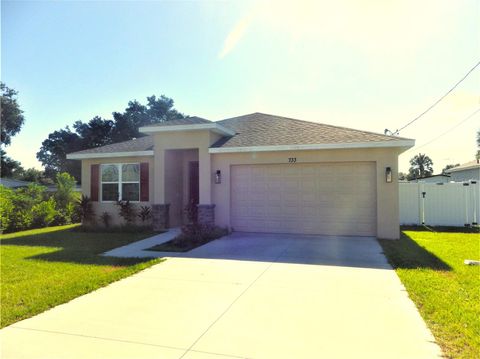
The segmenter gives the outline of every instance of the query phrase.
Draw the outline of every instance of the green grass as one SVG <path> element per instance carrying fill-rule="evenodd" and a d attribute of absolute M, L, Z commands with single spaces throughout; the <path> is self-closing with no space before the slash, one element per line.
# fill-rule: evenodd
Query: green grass
<path fill-rule="evenodd" d="M 430 329 L 447 357 L 452 358 L 480 358 L 480 266 L 468 266 L 463 263 L 465 259 L 480 260 L 480 233 L 465 233 L 414 231 L 406 230 L 399 241 L 379 240 L 389 261 L 395 269 L 397 273 Z"/>
<path fill-rule="evenodd" d="M 95 233 L 78 231 L 78 224 L 68 226 L 54 227 L 0 235 L 1 275 L 1 327 L 5 326 L 40 313 L 48 309 L 128 276 L 161 261 L 157 260 L 103 257 L 99 254 L 111 249 L 151 236 L 153 233 Z"/>

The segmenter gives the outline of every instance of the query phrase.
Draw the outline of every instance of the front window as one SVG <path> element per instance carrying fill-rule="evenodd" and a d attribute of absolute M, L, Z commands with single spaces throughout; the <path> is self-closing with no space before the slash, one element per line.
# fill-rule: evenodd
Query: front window
<path fill-rule="evenodd" d="M 138 163 L 132 164 L 105 164 L 101 165 L 101 183 L 102 201 L 107 202 L 120 200 L 139 201 L 140 197 L 140 167 Z"/>

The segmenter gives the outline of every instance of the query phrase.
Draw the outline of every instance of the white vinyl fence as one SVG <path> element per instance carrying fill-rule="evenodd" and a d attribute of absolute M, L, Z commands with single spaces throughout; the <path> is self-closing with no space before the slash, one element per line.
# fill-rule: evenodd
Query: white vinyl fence
<path fill-rule="evenodd" d="M 479 183 L 474 181 L 466 183 L 445 183 L 441 184 L 427 183 L 399 183 L 400 211 L 400 223 L 408 225 L 419 225 L 423 224 L 435 226 L 460 226 L 478 224 L 480 212 L 480 192 Z"/>

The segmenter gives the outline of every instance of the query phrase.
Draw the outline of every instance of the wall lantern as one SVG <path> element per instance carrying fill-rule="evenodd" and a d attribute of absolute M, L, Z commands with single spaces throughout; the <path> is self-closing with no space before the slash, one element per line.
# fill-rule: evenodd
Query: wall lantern
<path fill-rule="evenodd" d="M 385 176 L 386 174 L 386 181 L 387 183 L 391 183 L 392 181 L 392 171 L 391 167 L 386 167 Z"/>
<path fill-rule="evenodd" d="M 215 174 L 215 184 L 220 184 L 221 182 L 221 171 L 219 170 L 217 170 Z"/>

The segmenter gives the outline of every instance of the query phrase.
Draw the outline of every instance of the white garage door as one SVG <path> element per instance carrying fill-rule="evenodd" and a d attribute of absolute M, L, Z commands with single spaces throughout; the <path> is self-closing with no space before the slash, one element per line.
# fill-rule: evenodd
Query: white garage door
<path fill-rule="evenodd" d="M 231 226 L 237 231 L 258 232 L 372 236 L 376 236 L 376 171 L 374 162 L 351 162 L 347 163 L 323 163 L 280 165 L 236 165 L 231 167 Z"/>

